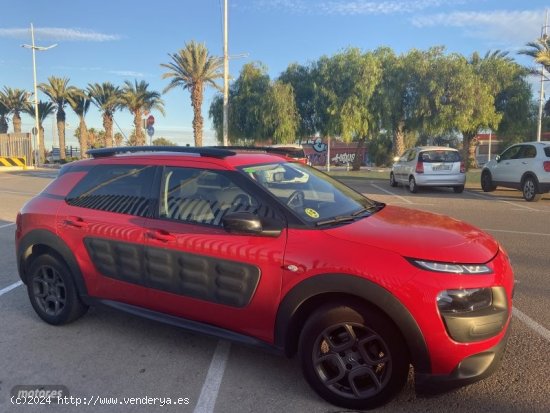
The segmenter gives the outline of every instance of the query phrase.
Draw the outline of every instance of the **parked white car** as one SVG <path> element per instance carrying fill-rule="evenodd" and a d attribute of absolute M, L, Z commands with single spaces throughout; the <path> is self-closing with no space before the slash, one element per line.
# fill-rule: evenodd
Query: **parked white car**
<path fill-rule="evenodd" d="M 407 185 L 409 189 L 412 193 L 416 193 L 419 187 L 425 186 L 438 187 L 452 187 L 455 193 L 459 193 L 463 192 L 466 178 L 464 163 L 461 158 L 459 151 L 450 147 L 429 146 L 423 147 L 416 147 L 408 150 L 400 157 L 395 162 L 390 173 L 390 185 L 394 187 L 400 184 Z"/>
<path fill-rule="evenodd" d="M 543 194 L 550 191 L 550 141 L 543 141 L 541 142 L 527 142 L 513 145 L 509 147 L 501 154 L 486 164 L 482 170 L 481 177 L 481 186 L 484 192 L 490 192 L 495 190 L 499 186 L 517 189 L 521 190 L 526 201 L 536 201 L 540 200 Z"/>

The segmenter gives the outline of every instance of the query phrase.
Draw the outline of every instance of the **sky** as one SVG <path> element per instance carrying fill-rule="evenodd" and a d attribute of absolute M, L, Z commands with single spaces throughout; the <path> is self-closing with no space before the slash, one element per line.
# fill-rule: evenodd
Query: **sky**
<path fill-rule="evenodd" d="M 516 53 L 528 42 L 538 38 L 545 23 L 545 11 L 550 5 L 550 1 L 536 0 L 228 0 L 230 75 L 235 79 L 244 63 L 261 62 L 267 66 L 271 78 L 275 80 L 290 63 L 309 64 L 324 55 L 331 55 L 348 47 L 357 47 L 365 51 L 388 45 L 398 53 L 404 53 L 413 48 L 425 50 L 433 46 L 444 46 L 448 52 L 457 52 L 467 56 L 476 51 L 482 54 L 490 50 L 508 51 L 521 64 L 532 66 L 532 61 Z M 46 82 L 49 76 L 68 77 L 71 85 L 84 88 L 90 83 L 109 81 L 121 87 L 126 80 L 148 81 L 151 90 L 162 91 L 169 82 L 161 78 L 165 70 L 159 65 L 170 61 L 169 54 L 175 53 L 192 40 L 204 43 L 212 55 L 223 55 L 223 0 L 159 0 L 155 2 L 145 2 L 122 0 L 58 0 L 54 2 L 31 0 L 24 1 L 0 0 L 0 87 L 20 88 L 33 91 L 32 52 L 20 46 L 31 43 L 30 24 L 34 23 L 36 46 L 57 44 L 56 48 L 36 53 L 38 82 Z M 166 137 L 181 145 L 193 144 L 192 123 L 193 115 L 189 93 L 178 87 L 163 95 L 166 116 L 153 112 L 156 120 L 154 137 Z M 208 111 L 216 90 L 206 89 L 202 112 L 205 119 L 204 144 L 216 144 Z M 133 120 L 129 112 L 124 110 L 115 113 L 115 132 L 120 131 L 127 136 L 132 132 Z M 67 145 L 78 145 L 74 133 L 79 119 L 67 108 Z M 57 146 L 54 115 L 44 122 L 46 147 Z M 87 126 L 102 129 L 101 116 L 93 106 L 87 116 Z M 33 119 L 23 114 L 23 132 L 31 131 Z M 538 93 L 538 83 L 533 79 L 533 93 Z M 46 96 L 39 92 L 39 98 L 46 101 Z"/>

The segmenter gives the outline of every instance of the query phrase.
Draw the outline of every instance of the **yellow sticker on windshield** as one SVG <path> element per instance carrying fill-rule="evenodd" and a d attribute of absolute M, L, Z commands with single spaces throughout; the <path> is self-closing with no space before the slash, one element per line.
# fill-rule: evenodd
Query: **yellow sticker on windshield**
<path fill-rule="evenodd" d="M 319 218 L 319 214 L 316 210 L 309 208 L 305 208 L 305 213 L 310 217 L 315 219 Z"/>

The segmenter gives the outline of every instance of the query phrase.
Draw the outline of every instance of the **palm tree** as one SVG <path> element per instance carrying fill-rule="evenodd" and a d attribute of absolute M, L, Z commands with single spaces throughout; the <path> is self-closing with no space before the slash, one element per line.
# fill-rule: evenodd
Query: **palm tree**
<path fill-rule="evenodd" d="M 80 122 L 79 127 L 79 134 L 80 154 L 81 158 L 85 158 L 88 147 L 88 135 L 87 126 L 85 121 L 85 117 L 89 109 L 91 101 L 89 95 L 84 91 L 80 89 L 76 89 L 68 96 L 68 102 L 72 109 L 79 118 Z"/>
<path fill-rule="evenodd" d="M 14 131 L 16 133 L 21 133 L 21 120 L 20 113 L 25 110 L 26 102 L 27 92 L 21 89 L 15 89 L 4 87 L 3 91 L 0 94 L 0 99 L 5 107 L 8 109 L 9 113 L 13 115 L 12 120 Z"/>
<path fill-rule="evenodd" d="M 121 94 L 122 92 L 120 88 L 115 86 L 109 82 L 105 82 L 101 84 L 96 83 L 88 85 L 88 92 L 93 103 L 102 112 L 103 120 L 103 125 L 105 132 L 105 143 L 106 147 L 113 147 L 113 132 L 114 112 L 122 107 Z"/>
<path fill-rule="evenodd" d="M 550 72 L 550 37 L 545 36 L 534 41 L 528 43 L 525 45 L 531 49 L 524 49 L 519 51 L 519 55 L 520 54 L 526 55 L 534 58 L 535 62 L 543 65 L 546 70 Z"/>
<path fill-rule="evenodd" d="M 135 79 L 134 83 L 126 80 L 122 92 L 121 99 L 124 105 L 134 116 L 134 121 L 136 141 L 137 145 L 145 145 L 145 138 L 142 127 L 141 120 L 143 113 L 150 110 L 155 109 L 164 115 L 164 103 L 160 97 L 160 93 L 148 90 L 149 84 L 143 80 L 139 82 Z"/>
<path fill-rule="evenodd" d="M 39 136 L 44 137 L 44 132 L 43 123 L 45 119 L 56 111 L 56 106 L 51 102 L 38 101 L 38 114 L 39 132 Z M 33 104 L 27 103 L 24 107 L 22 111 L 29 115 L 35 120 L 35 109 Z M 38 146 L 39 144 L 39 149 L 40 163 L 43 163 L 45 156 L 45 150 L 44 139 L 39 139 Z"/>
<path fill-rule="evenodd" d="M 184 48 L 173 54 L 169 54 L 172 60 L 170 63 L 160 65 L 170 70 L 162 75 L 163 79 L 171 79 L 169 85 L 164 89 L 163 94 L 174 88 L 180 86 L 190 91 L 191 97 L 191 102 L 194 114 L 193 123 L 195 146 L 202 146 L 202 137 L 203 119 L 201 111 L 203 97 L 204 87 L 209 85 L 214 87 L 219 90 L 221 88 L 214 82 L 223 76 L 220 70 L 223 62 L 220 58 L 209 55 L 208 51 L 205 45 L 192 41 L 184 46 Z"/>
<path fill-rule="evenodd" d="M 8 108 L 4 105 L 2 101 L 0 99 L 0 133 L 3 134 L 7 133 L 8 129 L 8 123 L 7 116 L 9 112 Z"/>
<path fill-rule="evenodd" d="M 68 86 L 69 78 L 59 78 L 54 76 L 48 77 L 48 83 L 42 83 L 38 86 L 41 91 L 47 95 L 53 104 L 56 110 L 56 116 L 60 150 L 60 158 L 65 160 L 65 119 L 66 121 L 65 107 L 68 102 L 68 97 L 77 89 L 72 86 Z"/>

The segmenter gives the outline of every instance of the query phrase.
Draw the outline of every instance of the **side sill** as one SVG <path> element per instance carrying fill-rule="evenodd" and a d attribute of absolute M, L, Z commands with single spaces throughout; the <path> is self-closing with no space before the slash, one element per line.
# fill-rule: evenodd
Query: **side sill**
<path fill-rule="evenodd" d="M 182 318 L 159 312 L 128 304 L 112 300 L 96 299 L 90 299 L 88 296 L 87 302 L 93 304 L 109 307 L 118 310 L 137 316 L 188 330 L 218 338 L 261 349 L 270 353 L 278 355 L 284 355 L 284 350 L 258 339 L 208 324 Z"/>

